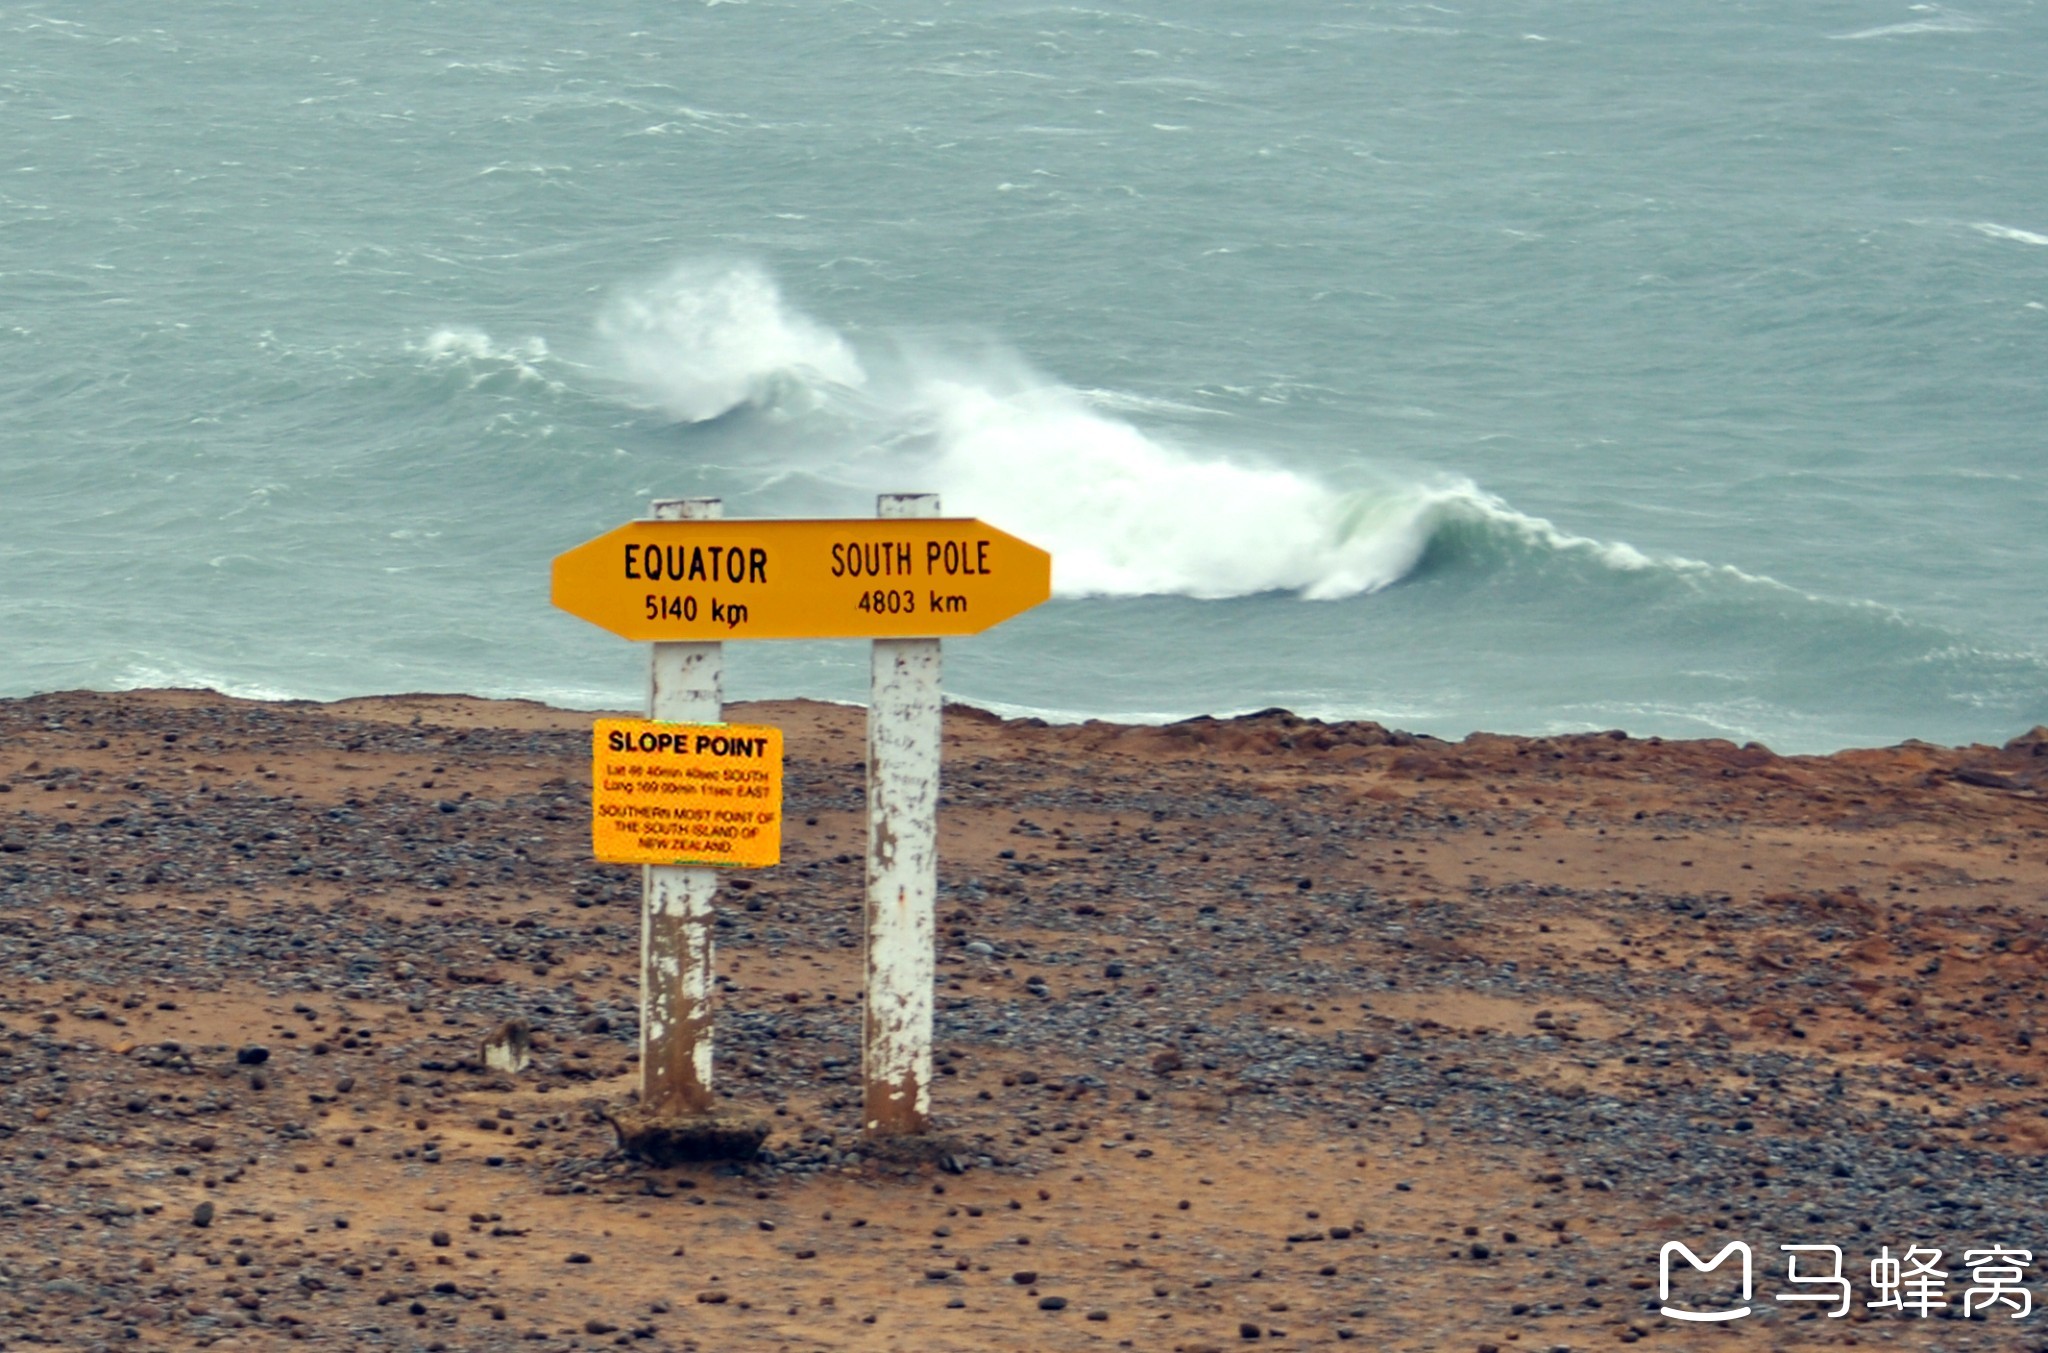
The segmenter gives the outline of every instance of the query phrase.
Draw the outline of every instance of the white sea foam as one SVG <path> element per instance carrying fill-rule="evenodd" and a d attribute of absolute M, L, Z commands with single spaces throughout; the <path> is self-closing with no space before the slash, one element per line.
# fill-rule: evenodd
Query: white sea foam
<path fill-rule="evenodd" d="M 752 265 L 697 263 L 613 301 L 600 323 L 614 370 L 644 400 L 685 421 L 702 422 L 748 402 L 796 412 L 823 410 L 841 425 L 819 438 L 841 449 L 805 451 L 807 462 L 777 469 L 864 490 L 890 491 L 912 481 L 940 492 L 948 514 L 982 517 L 1051 551 L 1056 593 L 1066 598 L 1177 594 L 1203 600 L 1291 591 L 1308 600 L 1333 600 L 1377 592 L 1410 576 L 1440 539 L 1468 557 L 1521 553 L 1571 556 L 1612 571 L 1740 572 L 1571 534 L 1456 476 L 1342 487 L 1244 450 L 1187 445 L 1119 414 L 1204 412 L 1197 406 L 1069 387 L 1046 378 L 990 340 L 907 338 L 861 357 L 848 340 L 789 306 L 768 274 Z"/>
<path fill-rule="evenodd" d="M 551 359 L 547 343 L 537 336 L 500 346 L 484 331 L 463 327 L 449 327 L 436 330 L 421 342 L 411 348 L 422 356 L 430 368 L 458 370 L 466 375 L 472 388 L 505 376 L 559 390 L 563 387 L 540 369 Z"/>
<path fill-rule="evenodd" d="M 1007 393 L 988 385 L 941 377 L 923 382 L 917 396 L 935 420 L 937 455 L 929 470 L 951 510 L 989 518 L 1049 549 L 1055 558 L 1055 588 L 1066 596 L 1174 594 L 1213 598 L 1287 589 L 1331 598 L 1385 587 L 1411 570 L 1427 543 L 1426 531 L 1351 530 L 1343 498 L 1301 472 L 1189 451 L 1087 407 L 1073 392 L 1054 385 Z"/>
<path fill-rule="evenodd" d="M 1973 228 L 1989 237 L 2048 247 L 2048 235 L 1989 222 L 1973 223 Z"/>
<path fill-rule="evenodd" d="M 1935 34 L 1953 34 L 1977 32 L 1989 27 L 1984 21 L 1970 16 L 1942 11 L 1932 5 L 1915 5 L 1914 10 L 1924 13 L 1927 17 L 1874 27 L 1849 33 L 1830 35 L 1836 40 L 1862 40 Z"/>
<path fill-rule="evenodd" d="M 1091 408 L 1074 392 L 1053 384 L 1015 391 L 957 376 L 922 382 L 916 397 L 935 422 L 937 454 L 928 470 L 951 511 L 988 518 L 1052 551 L 1057 592 L 1068 597 L 1170 594 L 1209 599 L 1292 590 L 1312 599 L 1331 599 L 1379 590 L 1408 575 L 1420 560 L 1442 515 L 1471 494 L 1467 485 L 1344 494 L 1297 470 L 1184 447 Z"/>
<path fill-rule="evenodd" d="M 930 418 L 935 452 L 924 476 L 943 496 L 947 513 L 982 517 L 1043 546 L 1053 554 L 1055 591 L 1063 597 L 1181 595 L 1205 600 L 1290 590 L 1309 600 L 1332 600 L 1377 592 L 1412 575 L 1435 544 L 1450 538 L 1468 556 L 1528 555 L 1575 559 L 1607 572 L 1638 573 L 1652 570 L 1778 588 L 1783 584 L 1738 569 L 1578 535 L 1518 509 L 1460 475 L 1342 489 L 1311 475 L 1250 456 L 1189 448 L 1092 408 L 1078 393 L 1053 383 L 1015 390 L 1000 376 L 980 381 L 956 375 L 924 379 L 914 394 L 921 415 Z"/>
<path fill-rule="evenodd" d="M 234 698 L 271 702 L 305 698 L 281 688 L 258 682 L 231 679 L 216 672 L 180 664 L 173 667 L 160 667 L 142 663 L 133 663 L 123 668 L 108 681 L 108 688 L 118 691 L 167 689 L 215 691 Z"/>
<path fill-rule="evenodd" d="M 1129 413 L 1214 417 L 1219 415 L 1217 410 L 1197 404 L 1128 392 L 1096 388 L 1085 388 L 1078 391 L 1090 404 L 1100 409 Z"/>
<path fill-rule="evenodd" d="M 1625 572 L 1660 569 L 1768 583 L 1735 570 L 1576 535 L 1513 507 L 1460 475 L 1342 488 L 1259 455 L 1185 445 L 1105 411 L 1100 392 L 1080 392 L 1035 375 L 1014 358 L 993 349 L 972 360 L 909 354 L 909 386 L 879 395 L 901 421 L 921 427 L 932 452 L 918 470 L 943 496 L 948 514 L 981 516 L 1047 548 L 1054 555 L 1054 590 L 1065 597 L 1175 595 L 1206 599 L 1292 591 L 1309 600 L 1333 600 L 1380 591 L 1412 575 L 1438 540 L 1460 531 L 1475 539 L 1474 552 L 1574 556 L 1602 569 Z"/>
<path fill-rule="evenodd" d="M 782 381 L 859 387 L 866 377 L 850 346 L 836 333 L 785 305 L 775 281 L 755 265 L 698 262 L 682 265 L 657 282 L 620 292 L 605 308 L 596 325 L 605 369 L 643 400 L 681 422 L 705 422 L 747 404 L 768 401 Z"/>

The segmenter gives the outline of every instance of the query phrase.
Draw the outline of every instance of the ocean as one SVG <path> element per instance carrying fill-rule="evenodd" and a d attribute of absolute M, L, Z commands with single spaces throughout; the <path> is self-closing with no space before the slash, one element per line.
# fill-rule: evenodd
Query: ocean
<path fill-rule="evenodd" d="M 728 516 L 867 516 L 879 491 L 923 490 L 1053 552 L 1055 600 L 946 651 L 948 695 L 1009 714 L 1151 720 L 1279 707 L 1439 734 L 1592 730 L 1756 740 L 1787 753 L 1902 741 L 2001 741 L 2048 718 L 2048 13 L 2036 0 L 1970 4 L 1509 0 L 1494 4 L 753 0 L 529 6 L 434 0 L 333 5 L 0 2 L 0 694 L 192 684 L 271 699 L 450 690 L 600 709 L 643 699 L 646 653 L 548 605 L 549 559 L 669 496 L 720 495 Z M 865 698 L 863 644 L 768 641 L 727 645 L 728 698 Z"/>

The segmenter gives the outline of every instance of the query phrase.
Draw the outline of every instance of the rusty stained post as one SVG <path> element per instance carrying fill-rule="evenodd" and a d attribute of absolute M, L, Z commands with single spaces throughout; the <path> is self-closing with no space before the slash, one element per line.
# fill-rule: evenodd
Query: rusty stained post
<path fill-rule="evenodd" d="M 942 733 L 941 642 L 935 639 L 874 639 L 871 662 L 871 698 L 868 716 L 868 835 L 865 916 L 865 997 L 862 1049 L 864 1090 L 863 1125 L 868 1134 L 920 1134 L 928 1128 L 936 967 L 937 817 Z M 938 517 L 940 499 L 934 494 L 886 494 L 878 497 L 878 517 Z"/>
<path fill-rule="evenodd" d="M 644 865 L 640 994 L 641 1112 L 658 1116 L 705 1114 L 714 1108 L 712 1084 L 713 902 L 718 875 L 711 869 Z M 723 721 L 722 644 L 715 642 L 656 642 L 652 646 L 648 718 L 663 721 L 711 723 Z M 715 498 L 654 500 L 650 515 L 657 520 L 710 520 L 722 517 L 722 500 Z"/>

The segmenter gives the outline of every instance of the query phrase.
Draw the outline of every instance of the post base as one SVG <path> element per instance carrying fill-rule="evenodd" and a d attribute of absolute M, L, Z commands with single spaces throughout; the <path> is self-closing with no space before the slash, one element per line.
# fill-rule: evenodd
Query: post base
<path fill-rule="evenodd" d="M 630 1157 L 657 1166 L 710 1161 L 743 1161 L 753 1159 L 769 1135 L 770 1125 L 764 1119 L 738 1111 L 716 1111 L 705 1114 L 664 1114 L 649 1112 L 635 1104 L 599 1109 L 618 1137 L 619 1147 Z"/>
<path fill-rule="evenodd" d="M 863 1134 L 860 1149 L 870 1161 L 886 1165 L 916 1167 L 930 1165 L 948 1173 L 964 1173 L 981 1149 L 958 1138 L 936 1133 L 907 1134 L 871 1131 Z"/>

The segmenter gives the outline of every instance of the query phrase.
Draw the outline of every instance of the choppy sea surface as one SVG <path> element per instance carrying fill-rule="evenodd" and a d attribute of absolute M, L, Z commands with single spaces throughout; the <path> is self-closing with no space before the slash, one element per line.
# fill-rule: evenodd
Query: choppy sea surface
<path fill-rule="evenodd" d="M 450 689 L 598 708 L 642 698 L 646 653 L 548 605 L 549 558 L 673 495 L 721 495 L 729 516 L 867 515 L 879 490 L 924 490 L 1054 552 L 1055 601 L 946 652 L 949 695 L 1009 712 L 1152 719 L 1280 706 L 1439 733 L 1597 730 L 1757 739 L 1786 752 L 1903 740 L 2000 741 L 2048 717 L 2048 14 L 2037 0 L 1457 4 L 1137 0 L 1106 7 L 995 0 L 268 4 L 0 3 L 0 693 L 192 683 L 272 698 Z M 867 656 L 859 642 L 728 644 L 728 696 L 864 698 Z"/>

